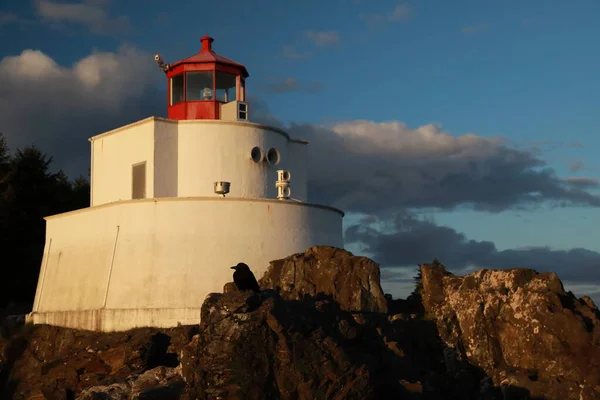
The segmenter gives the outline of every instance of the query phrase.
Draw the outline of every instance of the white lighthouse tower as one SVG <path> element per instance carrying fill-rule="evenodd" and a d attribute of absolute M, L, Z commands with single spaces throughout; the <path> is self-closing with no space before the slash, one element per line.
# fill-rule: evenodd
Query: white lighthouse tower
<path fill-rule="evenodd" d="M 290 136 L 280 129 L 250 122 L 251 110 L 246 102 L 246 79 L 249 75 L 244 66 L 212 51 L 212 38 L 205 36 L 198 54 L 166 66 L 158 54 L 155 58 L 166 74 L 168 82 L 168 119 L 152 117 L 91 137 L 91 207 L 47 217 L 45 247 L 33 309 L 27 319 L 34 322 L 83 329 L 109 331 L 145 326 L 166 327 L 199 323 L 201 306 L 208 292 L 222 292 L 223 285 L 232 280 L 231 266 L 241 262 L 248 263 L 259 279 L 272 260 L 285 257 L 316 245 L 343 247 L 342 226 L 343 212 L 331 207 L 309 203 L 307 199 L 307 142 Z"/>

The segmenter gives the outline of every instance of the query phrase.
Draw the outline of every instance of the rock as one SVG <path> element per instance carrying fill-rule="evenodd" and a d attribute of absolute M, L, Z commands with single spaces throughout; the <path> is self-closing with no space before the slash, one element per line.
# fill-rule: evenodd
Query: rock
<path fill-rule="evenodd" d="M 263 399 L 268 398 L 307 398 L 365 399 L 374 398 L 373 388 L 370 383 L 371 375 L 365 365 L 353 363 L 351 355 L 345 351 L 340 343 L 327 334 L 317 321 L 319 315 L 314 315 L 301 304 L 285 302 L 278 294 L 266 299 L 256 308 L 247 308 L 249 298 L 255 295 L 239 292 L 219 295 L 210 295 L 203 307 L 200 331 L 199 365 L 201 378 L 199 385 L 206 389 L 207 398 Z M 355 325 L 349 315 L 344 325 Z M 243 314 L 234 310 L 247 310 Z"/>
<path fill-rule="evenodd" d="M 223 293 L 229 293 L 234 292 L 239 290 L 234 282 L 229 282 L 225 284 L 223 289 Z"/>
<path fill-rule="evenodd" d="M 481 368 L 492 377 L 495 384 L 506 387 L 505 392 L 527 390 L 530 396 L 561 399 L 579 399 L 581 393 L 593 391 L 600 385 L 600 320 L 598 311 L 590 300 L 578 300 L 570 293 L 566 293 L 561 282 L 555 274 L 547 273 L 541 274 L 529 269 L 481 270 L 463 277 L 457 277 L 436 266 L 423 265 L 421 269 L 423 286 L 423 302 L 426 312 L 435 319 L 442 340 L 457 352 L 459 358 L 467 360 L 473 365 Z"/>
<path fill-rule="evenodd" d="M 111 385 L 101 386 L 94 386 L 83 390 L 76 398 L 76 400 L 102 400 L 106 399 L 115 400 L 126 400 L 130 399 L 131 390 L 129 386 L 125 383 L 116 383 Z"/>
<path fill-rule="evenodd" d="M 422 271 L 423 291 L 402 302 L 381 293 L 378 264 L 336 248 L 320 247 L 273 262 L 264 278 L 261 293 L 234 290 L 209 294 L 202 305 L 202 325 L 166 329 L 144 328 L 114 333 L 89 332 L 43 325 L 18 327 L 9 338 L 0 338 L 0 398 L 31 399 L 250 399 L 436 399 L 495 400 L 537 398 L 558 399 L 600 399 L 598 309 L 588 297 L 578 299 L 566 292 L 556 274 L 539 274 L 532 270 L 480 271 L 464 277 L 455 276 L 440 268 L 425 266 Z"/>
<path fill-rule="evenodd" d="M 285 300 L 302 300 L 306 298 L 330 297 L 340 305 L 343 311 L 387 313 L 387 302 L 380 285 L 380 274 L 379 265 L 365 257 L 358 257 L 345 250 L 333 247 L 323 246 L 308 248 L 304 253 L 299 253 L 283 259 L 272 261 L 267 271 L 259 281 L 259 287 L 275 289 Z"/>
<path fill-rule="evenodd" d="M 110 368 L 110 373 L 115 374 L 125 366 L 125 361 L 127 357 L 126 348 L 124 347 L 119 347 L 115 348 L 112 348 L 107 351 L 103 352 L 98 355 L 101 360 Z"/>

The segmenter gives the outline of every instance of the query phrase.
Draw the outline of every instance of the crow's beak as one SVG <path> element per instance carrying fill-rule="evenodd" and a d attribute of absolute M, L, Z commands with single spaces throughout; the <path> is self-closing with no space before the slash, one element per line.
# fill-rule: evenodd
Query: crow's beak
<path fill-rule="evenodd" d="M 233 269 L 236 269 L 238 267 L 236 266 L 233 266 L 229 268 Z"/>

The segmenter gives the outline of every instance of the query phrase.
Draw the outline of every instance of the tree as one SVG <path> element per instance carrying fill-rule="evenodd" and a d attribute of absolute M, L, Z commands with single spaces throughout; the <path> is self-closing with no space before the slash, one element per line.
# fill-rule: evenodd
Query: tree
<path fill-rule="evenodd" d="M 439 261 L 437 257 L 432 261 L 432 265 L 443 269 L 444 271 L 446 270 L 446 266 Z"/>
<path fill-rule="evenodd" d="M 0 136 L 0 272 L 3 278 L 4 287 L 0 287 L 0 307 L 12 301 L 20 304 L 32 306 L 45 244 L 45 222 L 44 217 L 89 205 L 89 184 L 83 177 L 71 182 L 63 171 L 50 174 L 49 169 L 52 159 L 33 146 L 17 150 L 13 157 L 6 156 L 7 150 L 6 141 Z"/>
<path fill-rule="evenodd" d="M 0 198 L 4 191 L 6 178 L 5 177 L 8 171 L 10 160 L 9 149 L 5 138 L 4 137 L 2 132 L 0 132 Z"/>
<path fill-rule="evenodd" d="M 417 275 L 414 277 L 415 281 L 415 288 L 411 294 L 412 296 L 421 297 L 421 293 L 423 288 L 422 279 L 422 274 L 421 267 L 422 266 L 418 265 L 417 270 Z"/>

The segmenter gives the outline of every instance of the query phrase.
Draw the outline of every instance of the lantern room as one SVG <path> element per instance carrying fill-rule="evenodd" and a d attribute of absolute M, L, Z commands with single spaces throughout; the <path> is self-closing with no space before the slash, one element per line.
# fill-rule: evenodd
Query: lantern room
<path fill-rule="evenodd" d="M 249 75 L 245 66 L 214 52 L 212 48 L 213 38 L 207 35 L 200 39 L 201 43 L 201 49 L 197 54 L 172 64 L 163 67 L 168 79 L 168 118 L 178 120 L 211 119 L 236 120 L 248 121 L 248 107 L 246 101 L 245 80 Z M 157 54 L 156 60 L 161 66 L 162 62 Z"/>

